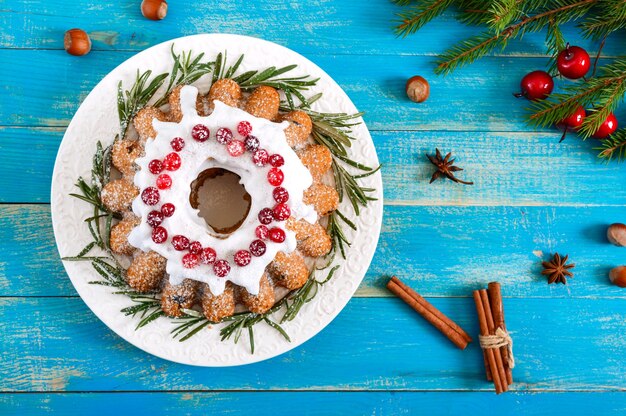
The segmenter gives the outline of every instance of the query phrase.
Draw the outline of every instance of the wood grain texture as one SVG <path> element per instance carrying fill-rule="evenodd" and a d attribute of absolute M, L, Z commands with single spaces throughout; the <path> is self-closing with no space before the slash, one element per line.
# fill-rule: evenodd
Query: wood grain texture
<path fill-rule="evenodd" d="M 529 416 L 555 414 L 550 409 L 556 408 L 564 414 L 620 414 L 626 411 L 625 396 L 624 392 L 600 393 L 581 392 L 573 393 L 508 393 L 495 400 L 492 393 L 438 392 L 215 392 L 157 393 L 140 392 L 136 393 L 68 393 L 10 394 L 0 395 L 0 410 L 7 416 L 17 416 L 52 413 L 61 409 L 66 416 L 91 414 L 94 409 L 106 409 L 109 414 L 134 414 L 169 415 L 173 414 L 196 415 L 216 414 L 241 415 L 257 414 L 260 409 L 272 409 L 271 414 L 277 416 L 292 416 L 294 408 L 299 408 L 306 404 L 301 414 L 326 416 L 330 414 L 385 416 L 410 415 L 416 413 L 428 415 L 439 414 L 491 414 L 516 416 L 522 414 Z"/>
<path fill-rule="evenodd" d="M 24 391 L 231 390 L 425 390 L 492 391 L 492 386 L 485 381 L 481 350 L 474 341 L 463 352 L 454 347 L 435 329 L 400 300 L 394 298 L 352 299 L 344 311 L 323 331 L 305 344 L 281 356 L 261 363 L 229 368 L 201 368 L 175 364 L 146 354 L 115 335 L 102 324 L 78 298 L 0 298 L 1 331 L 0 350 L 11 359 L 0 362 L 0 391 Z M 626 342 L 621 335 L 626 331 L 626 303 L 620 299 L 606 299 L 600 302 L 590 299 L 505 299 L 508 329 L 514 335 L 516 364 L 512 391 L 609 391 L 626 390 L 626 363 L 617 352 L 626 347 Z M 428 299 L 439 309 L 472 334 L 477 334 L 477 324 L 472 300 L 468 298 Z"/>
<path fill-rule="evenodd" d="M 547 61 L 542 58 L 486 58 L 447 77 L 439 77 L 432 74 L 433 63 L 427 58 L 410 56 L 351 55 L 332 55 L 306 54 L 308 58 L 317 64 L 339 83 L 360 110 L 366 112 L 365 120 L 371 130 L 385 130 L 508 131 L 533 131 L 524 121 L 528 101 L 514 98 L 512 93 L 519 90 L 519 81 L 525 73 L 543 66 Z M 0 125 L 23 126 L 66 126 L 82 101 L 100 79 L 135 52 L 96 51 L 78 59 L 59 50 L 0 50 L 0 77 L 6 84 L 4 94 L 12 99 L 0 100 Z M 420 73 L 427 77 L 431 86 L 431 97 L 422 104 L 413 103 L 405 95 L 405 83 L 407 78 Z M 616 113 L 619 118 L 626 119 L 626 109 L 622 108 Z M 556 85 L 565 85 L 568 81 L 559 81 Z"/>
<path fill-rule="evenodd" d="M 304 2 L 286 2 L 279 0 L 256 2 L 241 0 L 222 2 L 188 1 L 171 3 L 166 18 L 158 23 L 142 18 L 138 2 L 109 2 L 46 0 L 13 1 L 7 1 L 7 7 L 0 15 L 0 48 L 63 49 L 63 31 L 79 25 L 91 35 L 94 50 L 142 50 L 149 46 L 174 38 L 199 33 L 236 33 L 265 38 L 282 44 L 303 53 L 318 53 L 322 51 L 350 54 L 421 54 L 430 55 L 441 51 L 461 39 L 481 33 L 482 29 L 458 24 L 454 19 L 454 13 L 450 12 L 426 26 L 416 35 L 397 39 L 392 30 L 397 13 L 407 9 L 395 6 L 388 0 L 377 0 L 366 2 L 355 0 L 332 1 L 326 0 L 311 0 Z M 513 41 L 504 55 L 544 55 L 544 33 L 525 34 L 523 41 Z M 566 30 L 567 40 L 594 51 L 599 44 L 582 39 L 571 27 Z M 624 53 L 619 45 L 626 37 L 620 33 L 607 43 L 603 53 L 611 55 Z"/>
<path fill-rule="evenodd" d="M 461 205 L 529 205 L 536 206 L 555 205 L 623 205 L 626 198 L 626 187 L 609 185 L 626 182 L 626 170 L 618 163 L 605 164 L 598 161 L 592 147 L 598 144 L 591 140 L 584 142 L 572 137 L 565 142 L 558 144 L 558 133 L 502 133 L 373 131 L 372 134 L 382 166 L 385 204 L 432 205 L 456 206 Z M 0 150 L 6 157 L 0 165 L 0 202 L 9 203 L 50 202 L 49 192 L 54 161 L 64 128 L 0 127 Z M 475 186 L 464 186 L 442 181 L 429 185 L 429 179 L 435 169 L 426 158 L 427 153 L 434 153 L 435 148 L 453 152 L 464 171 L 459 173 L 459 177 L 474 180 Z M 600 200 L 597 196 L 598 190 L 606 191 Z"/>
<path fill-rule="evenodd" d="M 381 236 L 375 256 L 357 295 L 363 297 L 391 296 L 385 288 L 389 276 L 396 274 L 421 294 L 436 297 L 447 296 L 470 297 L 472 288 L 497 280 L 502 282 L 504 297 L 562 298 L 626 298 L 626 291 L 610 284 L 607 272 L 622 261 L 626 249 L 613 246 L 606 241 L 605 231 L 609 223 L 624 219 L 624 207 L 454 207 L 386 206 Z M 0 267 L 0 296 L 76 296 L 75 292 L 63 268 L 57 252 L 50 223 L 49 207 L 45 205 L 0 205 L 0 252 L 4 253 Z M 567 286 L 547 284 L 545 277 L 540 274 L 542 260 L 556 251 L 569 255 L 577 265 Z"/>

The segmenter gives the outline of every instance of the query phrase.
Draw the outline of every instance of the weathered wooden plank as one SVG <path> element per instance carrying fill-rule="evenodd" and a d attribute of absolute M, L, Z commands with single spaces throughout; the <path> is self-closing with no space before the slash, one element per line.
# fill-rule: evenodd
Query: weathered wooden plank
<path fill-rule="evenodd" d="M 430 205 L 523 205 L 622 204 L 626 199 L 626 187 L 609 185 L 626 182 L 626 169 L 619 163 L 604 164 L 599 162 L 593 149 L 596 141 L 583 142 L 573 137 L 562 143 L 558 144 L 558 133 L 390 132 L 373 131 L 373 138 L 383 167 L 382 171 L 386 203 Z M 0 169 L 0 202 L 9 203 L 50 202 L 49 193 L 53 163 L 64 128 L 0 128 L 0 151 L 4 156 Z M 476 185 L 467 187 L 447 182 L 428 183 L 434 169 L 425 157 L 425 153 L 434 153 L 435 148 L 453 152 L 458 158 L 458 165 L 466 169 L 458 175 L 474 181 Z"/>
<path fill-rule="evenodd" d="M 165 415 L 174 414 L 197 415 L 215 414 L 244 415 L 257 414 L 259 409 L 270 410 L 274 416 L 292 416 L 295 409 L 302 409 L 306 415 L 351 414 L 379 416 L 417 413 L 418 408 L 420 414 L 472 414 L 490 414 L 520 416 L 555 414 L 623 414 L 626 410 L 625 393 L 621 392 L 572 392 L 552 394 L 542 393 L 510 393 L 497 397 L 491 393 L 437 392 L 226 392 L 214 393 L 204 392 L 142 393 L 76 393 L 0 394 L 0 410 L 4 410 L 5 415 L 24 415 L 56 412 L 69 416 L 90 414 L 95 409 L 105 409 L 112 414 L 140 414 Z"/>
<path fill-rule="evenodd" d="M 141 50 L 154 44 L 185 35 L 220 32 L 242 34 L 269 39 L 305 53 L 324 51 L 329 53 L 364 54 L 431 54 L 439 52 L 460 40 L 482 32 L 481 28 L 469 27 L 455 22 L 453 13 L 449 13 L 427 25 L 418 34 L 404 39 L 395 37 L 392 30 L 395 13 L 407 9 L 398 7 L 387 0 L 366 3 L 356 0 L 333 2 L 322 0 L 302 2 L 253 2 L 242 0 L 209 3 L 202 1 L 171 2 L 167 18 L 159 23 L 143 19 L 137 2 L 88 4 L 81 2 L 65 2 L 61 0 L 34 1 L 8 1 L 0 17 L 0 48 L 14 48 L 59 49 L 63 47 L 63 32 L 69 28 L 79 26 L 88 31 L 93 39 L 93 48 L 97 50 Z M 507 54 L 539 55 L 545 53 L 543 33 L 525 34 L 523 41 L 515 41 L 506 49 Z M 564 33 L 568 41 L 595 50 L 597 44 L 582 39 L 575 27 L 567 27 Z M 622 54 L 619 46 L 624 37 L 617 35 L 607 43 L 604 52 L 610 54 Z"/>
<path fill-rule="evenodd" d="M 357 296 L 390 296 L 384 286 L 389 275 L 396 274 L 407 281 L 420 292 L 429 296 L 470 296 L 470 288 L 477 284 L 484 285 L 494 279 L 504 283 L 504 296 L 526 298 L 626 298 L 626 290 L 611 285 L 607 279 L 609 269 L 623 262 L 625 249 L 609 245 L 604 234 L 609 222 L 624 221 L 624 206 L 606 207 L 454 207 L 386 206 L 381 236 L 375 257 Z M 48 207 L 41 205 L 0 205 L 0 251 L 4 254 L 0 267 L 0 296 L 76 296 L 66 275 L 56 250 L 51 227 Z M 547 285 L 544 277 L 540 275 L 540 260 L 555 251 L 569 254 L 576 265 L 575 276 L 567 286 Z"/>
<path fill-rule="evenodd" d="M 174 364 L 143 353 L 112 333 L 76 298 L 0 298 L 1 331 L 0 346 L 4 357 L 0 364 L 0 391 L 51 391 L 222 390 L 294 389 L 331 390 L 433 390 L 490 391 L 494 387 L 484 380 L 483 359 L 475 341 L 464 351 L 457 349 L 431 326 L 398 299 L 385 298 L 352 300 L 338 318 L 316 337 L 293 351 L 268 361 L 242 367 L 210 369 Z M 514 391 L 609 391 L 626 389 L 626 363 L 616 352 L 625 348 L 626 304 L 623 300 L 563 299 L 505 299 L 508 329 L 514 333 L 516 362 Z M 476 334 L 477 327 L 473 301 L 469 298 L 432 299 L 434 305 L 454 319 L 471 334 Z"/>
<path fill-rule="evenodd" d="M 432 74 L 432 64 L 429 57 L 365 55 L 325 55 L 307 54 L 307 56 L 330 74 L 345 90 L 359 109 L 367 113 L 365 118 L 370 128 L 376 130 L 443 130 L 466 131 L 532 131 L 524 122 L 527 101 L 515 99 L 511 93 L 519 89 L 519 81 L 525 73 L 544 65 L 545 58 L 487 58 L 449 77 L 438 77 Z M 94 52 L 82 58 L 76 58 L 57 50 L 0 50 L 0 77 L 5 83 L 4 97 L 11 97 L 0 101 L 0 125 L 39 126 L 66 126 L 82 100 L 103 76 L 130 56 L 132 52 Z M 404 84 L 407 78 L 420 73 L 428 77 L 431 87 L 431 96 L 424 104 L 411 103 L 406 97 Z M 617 114 L 619 119 L 626 120 L 626 109 L 622 108 Z"/>

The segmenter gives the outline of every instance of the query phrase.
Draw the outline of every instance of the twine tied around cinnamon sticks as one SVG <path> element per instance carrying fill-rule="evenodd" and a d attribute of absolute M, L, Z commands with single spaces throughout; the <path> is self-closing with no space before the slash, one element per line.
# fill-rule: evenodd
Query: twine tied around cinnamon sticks
<path fill-rule="evenodd" d="M 511 337 L 508 332 L 499 327 L 496 330 L 494 335 L 479 335 L 479 342 L 482 349 L 498 349 L 501 347 L 506 347 L 508 352 L 507 363 L 509 368 L 515 368 L 515 362 L 513 352 L 513 341 Z"/>

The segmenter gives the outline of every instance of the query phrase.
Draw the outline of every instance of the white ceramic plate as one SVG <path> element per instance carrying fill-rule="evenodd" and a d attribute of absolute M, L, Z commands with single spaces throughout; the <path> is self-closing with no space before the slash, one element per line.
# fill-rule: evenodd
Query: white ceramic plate
<path fill-rule="evenodd" d="M 341 266 L 331 281 L 322 287 L 313 301 L 304 306 L 296 318 L 283 326 L 291 338 L 291 342 L 286 341 L 279 333 L 264 324 L 255 325 L 255 353 L 251 355 L 245 332 L 237 345 L 232 340 L 220 341 L 219 332 L 221 324 L 205 329 L 183 343 L 172 338 L 170 332 L 174 326 L 170 319 L 160 318 L 139 330 L 135 330 L 138 319 L 125 316 L 119 310 L 134 303 L 127 296 L 113 294 L 111 288 L 87 283 L 100 278 L 88 262 L 64 262 L 67 273 L 80 296 L 93 312 L 112 330 L 127 341 L 149 353 L 175 362 L 203 366 L 235 366 L 264 360 L 291 350 L 311 338 L 329 324 L 347 303 L 361 282 L 373 257 L 380 232 L 383 208 L 381 175 L 377 173 L 363 180 L 363 184 L 377 190 L 374 196 L 379 200 L 371 202 L 357 218 L 346 199 L 340 209 L 358 225 L 358 231 L 347 233 L 353 243 L 346 253 L 347 260 L 336 258 L 335 262 Z M 79 175 L 88 178 L 97 140 L 106 145 L 112 142 L 119 129 L 116 101 L 117 84 L 121 79 L 126 87 L 132 85 L 137 71 L 152 69 L 154 74 L 170 72 L 172 64 L 170 49 L 173 43 L 176 51 L 192 50 L 196 53 L 205 52 L 205 59 L 212 60 L 220 52 L 227 51 L 231 63 L 244 53 L 245 59 L 238 73 L 253 69 L 263 69 L 270 66 L 298 65 L 293 74 L 307 74 L 320 79 L 317 86 L 309 92 L 309 96 L 320 91 L 324 93 L 323 99 L 314 104 L 314 109 L 320 111 L 353 113 L 358 111 L 343 90 L 320 68 L 304 57 L 286 48 L 270 42 L 250 37 L 221 34 L 204 34 L 180 38 L 157 45 L 137 54 L 120 65 L 106 76 L 85 99 L 69 125 L 59 149 L 54 169 L 51 194 L 51 206 L 53 226 L 58 249 L 62 257 L 75 255 L 92 239 L 83 221 L 92 212 L 88 204 L 69 196 Z M 373 143 L 365 124 L 361 124 L 353 131 L 357 141 L 350 151 L 353 158 L 371 166 L 379 164 Z M 196 84 L 204 93 L 209 85 L 201 80 Z"/>

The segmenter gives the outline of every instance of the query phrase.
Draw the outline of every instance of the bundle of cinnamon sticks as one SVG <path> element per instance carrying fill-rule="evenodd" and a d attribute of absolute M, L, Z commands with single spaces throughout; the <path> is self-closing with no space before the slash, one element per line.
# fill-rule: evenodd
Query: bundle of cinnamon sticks
<path fill-rule="evenodd" d="M 506 326 L 504 320 L 504 313 L 502 301 L 501 288 L 499 282 L 492 282 L 488 284 L 488 289 L 476 290 L 472 293 L 476 306 L 479 322 L 482 348 L 487 380 L 493 381 L 495 388 L 497 394 L 508 391 L 508 387 L 513 382 L 511 369 L 509 364 L 510 359 L 508 346 L 501 346 L 497 348 L 485 347 L 487 343 L 482 341 L 491 336 L 490 341 L 497 333 L 506 334 Z M 505 332 L 498 332 L 499 329 Z"/>

